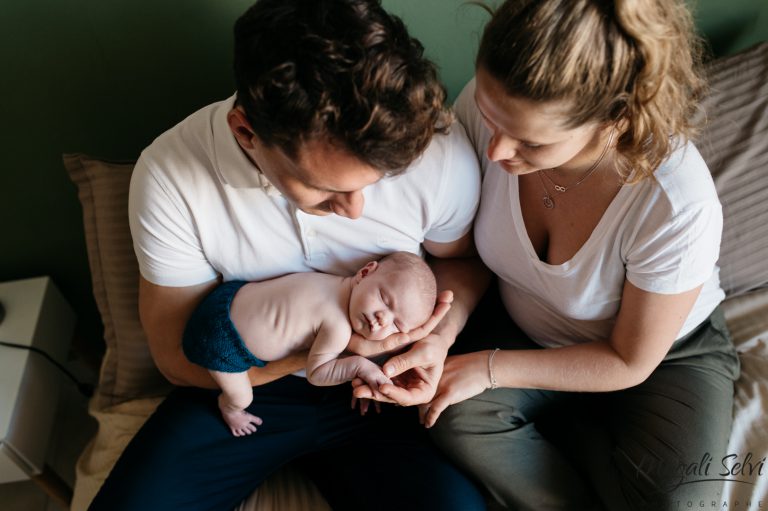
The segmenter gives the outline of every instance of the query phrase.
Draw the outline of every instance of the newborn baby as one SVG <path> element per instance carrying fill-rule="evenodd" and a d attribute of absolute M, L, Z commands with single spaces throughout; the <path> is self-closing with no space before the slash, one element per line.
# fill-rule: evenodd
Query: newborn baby
<path fill-rule="evenodd" d="M 283 358 L 294 352 L 309 349 L 306 372 L 308 380 L 315 385 L 336 385 L 359 377 L 373 389 L 384 383 L 391 383 L 376 363 L 357 355 L 340 357 L 354 334 L 370 340 L 381 340 L 397 332 L 406 333 L 426 322 L 432 314 L 436 299 L 436 280 L 428 265 L 418 256 L 402 251 L 365 264 L 352 278 L 312 272 L 292 274 L 266 281 L 248 283 L 240 281 L 227 282 L 218 287 L 200 303 L 187 324 L 183 337 L 183 349 L 189 360 L 208 369 L 220 388 L 219 409 L 235 437 L 253 433 L 262 420 L 244 410 L 252 403 L 253 395 L 247 371 L 251 366 L 264 366 L 266 362 Z"/>

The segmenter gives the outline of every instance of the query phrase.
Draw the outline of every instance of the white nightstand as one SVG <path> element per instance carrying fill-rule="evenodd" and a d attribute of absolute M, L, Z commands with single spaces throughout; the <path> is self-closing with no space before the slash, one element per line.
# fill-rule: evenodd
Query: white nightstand
<path fill-rule="evenodd" d="M 40 354 L 24 349 L 0 346 L 0 484 L 32 478 L 54 499 L 68 507 L 72 490 L 45 464 L 60 387 L 68 382 L 61 372 Z M 47 276 L 10 282 L 0 283 L 0 301 L 6 313 L 0 324 L 0 341 L 36 347 L 61 363 L 66 360 L 75 324 L 74 312 Z"/>

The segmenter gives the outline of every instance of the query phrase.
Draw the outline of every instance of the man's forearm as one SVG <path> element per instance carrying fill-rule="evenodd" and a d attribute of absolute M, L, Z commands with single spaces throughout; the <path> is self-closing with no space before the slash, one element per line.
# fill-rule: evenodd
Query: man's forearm
<path fill-rule="evenodd" d="M 479 257 L 472 257 L 468 258 L 433 258 L 429 261 L 437 280 L 438 289 L 442 290 L 451 289 L 455 295 L 449 311 L 433 332 L 452 343 L 463 328 L 469 316 L 487 288 L 491 279 L 491 273 L 483 264 Z"/>
<path fill-rule="evenodd" d="M 156 356 L 155 361 L 164 376 L 173 384 L 179 386 L 189 386 L 203 388 L 217 388 L 217 385 L 207 369 L 192 363 L 187 360 L 182 350 L 180 349 L 174 354 L 169 352 L 164 354 L 166 358 L 161 363 Z"/>
<path fill-rule="evenodd" d="M 217 386 L 206 368 L 190 362 L 185 355 L 182 346 L 182 337 L 187 323 L 201 300 L 219 284 L 217 279 L 199 285 L 179 288 L 160 286 L 149 282 L 142 277 L 139 284 L 139 309 L 141 322 L 147 336 L 150 351 L 157 367 L 168 380 L 175 385 L 208 388 L 216 388 Z M 249 378 L 253 386 L 264 384 L 303 369 L 306 364 L 306 352 L 301 352 L 268 364 L 263 368 L 250 368 Z"/>
<path fill-rule="evenodd" d="M 289 355 L 285 358 L 267 363 L 264 367 L 251 367 L 248 372 L 250 381 L 252 386 L 260 386 L 304 369 L 306 365 L 308 351 L 304 351 Z"/>
<path fill-rule="evenodd" d="M 171 374 L 167 365 L 164 374 L 173 385 L 215 389 L 217 385 L 206 368 L 189 362 L 180 349 L 174 362 Z M 252 386 L 259 386 L 304 369 L 306 362 L 307 351 L 303 351 L 280 360 L 270 362 L 263 367 L 253 367 L 249 369 L 248 374 Z"/>

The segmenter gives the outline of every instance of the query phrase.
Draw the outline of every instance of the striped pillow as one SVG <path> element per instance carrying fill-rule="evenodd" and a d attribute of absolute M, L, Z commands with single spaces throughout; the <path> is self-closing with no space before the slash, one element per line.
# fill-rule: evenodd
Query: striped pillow
<path fill-rule="evenodd" d="M 107 349 L 102 364 L 97 397 L 100 406 L 110 406 L 133 398 L 160 395 L 167 392 L 170 385 L 156 368 L 149 352 L 147 341 L 138 317 L 138 265 L 134 254 L 127 216 L 128 193 L 133 164 L 102 161 L 79 154 L 65 154 L 64 163 L 71 179 L 77 186 L 82 207 L 86 242 L 94 295 L 104 326 L 104 335 Z"/>
<path fill-rule="evenodd" d="M 768 286 L 768 43 L 762 43 L 738 54 L 714 61 L 707 69 L 711 90 L 710 97 L 703 103 L 708 122 L 697 144 L 713 175 L 724 212 L 724 229 L 719 264 L 721 268 L 721 283 L 728 296 L 736 296 L 751 290 Z"/>

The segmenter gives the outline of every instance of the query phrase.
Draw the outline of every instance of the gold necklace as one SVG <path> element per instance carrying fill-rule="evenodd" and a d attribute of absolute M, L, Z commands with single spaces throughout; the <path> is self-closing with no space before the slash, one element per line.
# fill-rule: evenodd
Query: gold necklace
<path fill-rule="evenodd" d="M 551 184 L 558 193 L 564 193 L 571 189 L 575 188 L 585 181 L 594 173 L 606 154 L 612 142 L 615 130 L 616 129 L 611 129 L 608 140 L 599 157 L 578 181 L 571 185 L 567 186 L 558 185 L 547 175 L 544 169 L 538 172 L 544 191 L 544 196 L 541 198 L 546 209 L 552 209 L 555 207 L 555 203 L 542 177 L 542 174 Z"/>

